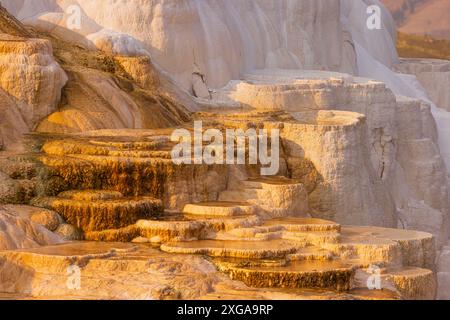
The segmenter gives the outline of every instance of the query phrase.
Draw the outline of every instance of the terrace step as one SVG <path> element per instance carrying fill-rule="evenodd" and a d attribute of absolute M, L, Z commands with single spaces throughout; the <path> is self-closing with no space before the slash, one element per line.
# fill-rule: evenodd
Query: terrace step
<path fill-rule="evenodd" d="M 256 209 L 254 205 L 244 202 L 232 202 L 218 201 L 216 202 L 205 202 L 185 205 L 183 211 L 185 214 L 202 216 L 217 217 L 231 217 L 236 216 L 251 215 L 255 213 Z"/>
<path fill-rule="evenodd" d="M 286 255 L 296 252 L 298 250 L 298 246 L 293 242 L 282 240 L 258 241 L 231 241 L 209 240 L 202 240 L 200 241 L 167 243 L 161 246 L 161 250 L 169 253 L 192 254 L 199 254 L 214 257 L 228 257 L 248 259 L 278 259 L 286 257 Z"/>
<path fill-rule="evenodd" d="M 174 214 L 165 212 L 160 216 L 153 218 L 144 220 L 140 220 L 134 225 L 115 230 L 107 230 L 96 232 L 86 232 L 85 235 L 86 240 L 93 241 L 114 241 L 129 242 L 138 238 L 142 241 L 156 243 L 161 243 L 173 241 L 188 241 L 215 238 L 215 233 L 239 228 L 250 227 L 260 225 L 263 221 L 256 215 L 229 217 L 218 217 L 198 216 L 188 215 L 181 213 Z"/>
<path fill-rule="evenodd" d="M 303 260 L 298 261 L 292 261 L 284 265 L 246 265 L 246 262 L 236 263 L 216 262 L 219 270 L 228 274 L 234 280 L 238 280 L 244 282 L 247 286 L 259 288 L 311 288 L 330 289 L 340 291 L 346 291 L 352 289 L 352 285 L 355 274 L 355 268 L 353 265 L 336 260 L 325 261 Z"/>
<path fill-rule="evenodd" d="M 32 204 L 38 207 L 42 207 L 53 210 L 60 214 L 67 222 L 79 228 L 85 232 L 94 231 L 99 231 L 111 229 L 117 229 L 129 226 L 135 223 L 139 220 L 149 218 L 160 215 L 163 211 L 162 201 L 151 197 L 123 197 L 119 192 L 107 191 L 86 190 L 84 191 L 75 191 L 63 192 L 57 197 L 51 197 L 37 198 L 33 199 Z"/>
<path fill-rule="evenodd" d="M 340 232 L 341 228 L 340 224 L 330 221 L 321 219 L 311 218 L 285 217 L 283 218 L 279 218 L 271 219 L 265 222 L 264 226 L 281 226 L 284 230 L 292 232 L 320 232 L 331 231 Z"/>

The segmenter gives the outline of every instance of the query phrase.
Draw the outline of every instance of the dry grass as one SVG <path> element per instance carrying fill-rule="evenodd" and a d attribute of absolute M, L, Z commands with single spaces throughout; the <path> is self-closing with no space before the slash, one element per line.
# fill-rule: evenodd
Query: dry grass
<path fill-rule="evenodd" d="M 399 33 L 397 46 L 400 57 L 407 58 L 426 58 L 439 59 L 450 60 L 450 40 L 437 40 L 427 36 L 408 35 L 403 33 Z"/>

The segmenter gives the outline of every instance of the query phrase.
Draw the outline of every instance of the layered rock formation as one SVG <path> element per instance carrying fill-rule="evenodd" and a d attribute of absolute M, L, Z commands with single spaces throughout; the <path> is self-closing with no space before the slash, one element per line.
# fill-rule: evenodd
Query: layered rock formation
<path fill-rule="evenodd" d="M 2 120 L 2 134 L 5 145 L 11 145 L 22 134 L 34 129 L 42 119 L 56 110 L 61 94 L 61 90 L 68 78 L 53 57 L 51 44 L 45 40 L 20 38 L 2 34 L 0 43 L 1 53 L 0 65 L 1 71 L 0 90 L 2 113 L 6 115 Z"/>
<path fill-rule="evenodd" d="M 447 214 L 449 209 L 446 181 L 446 169 L 438 145 L 438 135 L 435 122 L 428 106 L 423 102 L 395 95 L 382 83 L 336 73 L 301 71 L 265 70 L 246 75 L 244 80 L 230 82 L 227 86 L 213 94 L 214 103 L 221 105 L 226 104 L 263 110 L 286 110 L 292 113 L 301 111 L 299 121 L 306 112 L 311 109 L 352 111 L 367 116 L 361 129 L 355 133 L 359 140 L 355 141 L 351 137 L 347 128 L 335 141 L 344 141 L 348 142 L 349 159 L 343 149 L 329 153 L 337 147 L 325 141 L 316 142 L 330 133 L 319 132 L 316 139 L 309 135 L 309 130 L 298 128 L 296 134 L 291 134 L 288 139 L 299 151 L 295 156 L 298 160 L 287 158 L 291 162 L 291 170 L 295 175 L 296 169 L 306 157 L 324 179 L 324 183 L 335 186 L 343 195 L 333 200 L 331 207 L 336 216 L 321 216 L 344 223 L 372 224 L 390 226 L 398 219 L 400 226 L 411 228 L 421 228 L 436 235 L 441 243 L 445 243 L 448 236 Z M 352 118 L 330 113 L 329 125 L 335 124 L 337 129 L 346 128 L 346 123 Z M 362 168 L 361 173 L 366 177 L 360 177 L 350 174 L 352 166 Z M 340 166 L 330 165 L 331 159 L 330 154 L 338 154 Z M 435 217 L 426 226 L 422 223 L 417 224 L 413 221 L 422 221 L 427 216 Z M 372 196 L 355 193 L 351 188 L 356 185 L 355 190 L 366 190 Z M 372 181 L 371 186 L 363 187 L 361 181 Z M 355 195 L 354 201 L 349 201 L 349 194 Z M 322 203 L 317 205 L 323 209 L 323 197 L 319 197 Z M 342 173 L 337 173 L 335 168 L 342 167 Z M 344 173 L 346 165 L 350 167 L 348 173 Z M 372 146 L 366 150 L 360 146 Z M 338 209 L 340 200 L 344 206 Z M 213 102 L 203 102 L 211 106 Z M 368 204 L 359 207 L 364 201 Z M 320 112 L 316 120 L 321 119 Z M 323 156 L 322 152 L 326 152 L 328 156 Z M 325 111 L 322 116 L 327 119 Z M 383 192 L 389 190 L 389 195 Z"/>
<path fill-rule="evenodd" d="M 16 252 L 0 251 L 0 291 L 37 297 L 132 298 L 271 297 L 306 298 L 305 288 L 328 290 L 321 297 L 353 298 L 365 286 L 371 264 L 379 266 L 385 294 L 363 292 L 358 298 L 435 298 L 435 250 L 447 242 L 449 234 L 449 190 L 445 161 L 450 162 L 450 144 L 446 136 L 447 112 L 437 110 L 412 76 L 394 73 L 390 68 L 398 62 L 395 46 L 395 24 L 383 8 L 383 30 L 366 29 L 366 7 L 379 1 L 255 1 L 83 1 L 2 1 L 3 5 L 24 22 L 37 29 L 29 31 L 5 12 L 7 27 L 3 28 L 4 65 L 1 73 L 0 105 L 7 115 L 0 124 L 2 143 L 10 150 L 23 132 L 38 131 L 25 140 L 27 155 L 18 157 L 9 151 L 1 154 L 0 203 L 23 203 L 48 209 L 8 206 L 5 226 L 19 236 L 10 239 L 4 235 L 4 249 L 25 248 Z M 192 129 L 192 119 L 204 121 L 204 129 L 280 129 L 280 169 L 274 178 L 260 176 L 261 164 L 250 166 L 217 164 L 176 165 L 171 159 L 173 127 Z M 89 279 L 98 272 L 112 284 L 106 296 L 93 289 L 103 288 L 98 276 L 84 284 L 82 291 L 70 291 L 65 286 L 65 272 L 71 262 L 82 267 Z M 432 100 L 442 105 L 442 90 L 431 84 L 444 74 L 445 67 L 431 68 L 432 80 L 423 77 L 423 86 L 432 87 Z M 166 253 L 138 244 L 71 243 L 60 246 L 47 246 L 63 239 L 152 243 Z M 439 296 L 444 298 L 448 274 L 445 246 L 439 257 Z M 397 69 L 422 77 L 423 67 L 402 62 Z M 218 269 L 240 282 L 230 281 L 195 254 L 212 256 Z M 148 267 L 155 269 L 145 279 L 149 287 L 139 289 L 137 277 Z M 422 230 L 430 233 L 370 227 L 341 227 L 338 223 Z M 71 4 L 79 5 L 81 24 L 74 27 L 77 12 Z M 25 70 L 18 78 L 19 87 L 13 84 L 17 70 Z M 26 38 L 29 32 L 46 40 Z M 14 285 L 7 279 L 12 273 L 18 285 Z M 20 63 L 10 65 L 13 53 Z M 107 270 L 119 271 L 114 279 Z M 182 269 L 178 262 L 188 262 Z M 290 286 L 294 293 L 282 289 Z M 27 249 L 41 244 L 43 248 Z"/>

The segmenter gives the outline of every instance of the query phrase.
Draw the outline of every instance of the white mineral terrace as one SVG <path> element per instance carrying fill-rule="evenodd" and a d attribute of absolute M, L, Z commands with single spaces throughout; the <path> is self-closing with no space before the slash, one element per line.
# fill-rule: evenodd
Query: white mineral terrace
<path fill-rule="evenodd" d="M 423 59 L 399 59 L 395 48 L 396 26 L 388 11 L 382 7 L 382 30 L 367 29 L 367 5 L 380 4 L 378 0 L 131 0 L 0 0 L 0 244 L 0 298 L 31 299 L 450 299 L 450 95 L 450 61 Z M 261 129 L 279 132 L 279 167 L 274 176 L 262 176 L 262 164 L 175 164 L 172 158 L 172 132 L 177 128 L 192 133 L 196 121 L 201 121 L 204 130 Z M 82 285 L 78 291 L 67 285 L 68 268 L 80 268 Z M 368 290 L 374 267 L 378 273 L 381 290 Z M 73 28 L 73 9 L 79 9 L 81 24 Z M 205 152 L 205 144 L 195 150 Z"/>

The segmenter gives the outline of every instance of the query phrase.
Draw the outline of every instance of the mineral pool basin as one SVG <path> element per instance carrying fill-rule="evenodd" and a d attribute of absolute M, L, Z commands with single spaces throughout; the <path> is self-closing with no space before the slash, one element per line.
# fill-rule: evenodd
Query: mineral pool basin
<path fill-rule="evenodd" d="M 321 219 L 313 218 L 306 218 L 288 217 L 283 218 L 276 218 L 265 221 L 264 226 L 281 226 L 288 230 L 307 231 L 333 231 L 340 232 L 341 228 L 340 224 L 330 221 Z"/>
<path fill-rule="evenodd" d="M 264 224 L 269 225 L 299 225 L 297 224 L 304 225 L 339 225 L 336 223 L 331 221 L 315 218 L 311 218 L 291 217 L 283 217 L 279 218 L 274 218 L 269 220 Z"/>
<path fill-rule="evenodd" d="M 374 239 L 378 239 L 386 241 L 406 241 L 404 242 L 413 241 L 427 241 L 432 242 L 434 237 L 430 234 L 425 232 L 409 230 L 397 229 L 383 228 L 379 227 L 357 226 L 342 226 L 341 239 L 344 242 L 352 242 L 352 241 L 364 243 L 373 241 Z"/>
<path fill-rule="evenodd" d="M 292 112 L 291 114 L 295 120 L 296 120 L 301 124 L 323 126 L 350 126 L 358 123 L 366 117 L 362 114 L 357 113 L 348 111 L 328 110 L 320 110 L 318 111 L 312 111 Z"/>
<path fill-rule="evenodd" d="M 212 201 L 210 202 L 203 202 L 195 203 L 195 206 L 204 207 L 226 207 L 230 208 L 238 206 L 251 206 L 251 204 L 245 202 L 241 202 L 221 201 Z"/>

